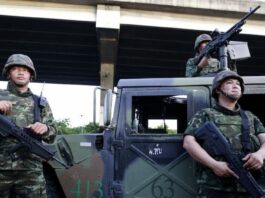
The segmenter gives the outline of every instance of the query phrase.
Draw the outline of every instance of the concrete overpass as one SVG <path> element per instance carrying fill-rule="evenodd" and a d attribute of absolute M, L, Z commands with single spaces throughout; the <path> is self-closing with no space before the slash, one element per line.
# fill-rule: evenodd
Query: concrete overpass
<path fill-rule="evenodd" d="M 265 1 L 227 0 L 220 0 L 216 1 L 206 0 L 202 1 L 196 0 L 91 0 L 32 0 L 28 1 L 8 0 L 0 0 L 0 31 L 1 35 L 0 42 L 0 65 L 2 66 L 9 55 L 13 53 L 25 53 L 32 57 L 38 71 L 38 82 L 74 84 L 100 85 L 111 88 L 121 78 L 164 77 L 173 77 L 184 76 L 186 59 L 194 55 L 193 48 L 195 37 L 202 32 L 210 32 L 216 28 L 222 31 L 226 31 L 244 15 L 250 9 L 260 4 L 261 8 L 247 20 L 240 35 L 234 39 L 248 42 L 252 58 L 237 63 L 239 73 L 243 75 L 265 75 L 264 61 L 265 29 Z"/>

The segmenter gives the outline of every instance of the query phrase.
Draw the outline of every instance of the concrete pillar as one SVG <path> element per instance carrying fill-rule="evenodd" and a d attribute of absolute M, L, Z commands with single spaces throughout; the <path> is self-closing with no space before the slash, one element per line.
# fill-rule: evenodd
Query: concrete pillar
<path fill-rule="evenodd" d="M 96 27 L 97 31 L 98 45 L 100 56 L 100 86 L 109 89 L 113 89 L 114 85 L 115 70 L 115 66 L 117 57 L 118 45 L 119 34 L 120 24 L 120 6 L 99 5 L 97 6 L 96 21 Z M 103 109 L 104 97 L 105 95 L 102 91 L 100 99 L 100 124 L 104 123 L 103 122 Z"/>

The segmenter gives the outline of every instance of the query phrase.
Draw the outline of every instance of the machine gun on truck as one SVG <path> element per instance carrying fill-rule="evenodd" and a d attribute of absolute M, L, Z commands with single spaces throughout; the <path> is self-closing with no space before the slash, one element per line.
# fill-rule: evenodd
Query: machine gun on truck
<path fill-rule="evenodd" d="M 214 53 L 214 52 L 218 52 L 219 53 L 220 65 L 220 70 L 228 70 L 228 52 L 227 47 L 229 43 L 230 40 L 242 31 L 241 27 L 246 23 L 246 19 L 256 12 L 260 7 L 261 6 L 258 6 L 252 10 L 244 16 L 234 25 L 228 30 L 226 32 L 222 33 L 217 30 L 213 31 L 211 35 L 213 40 L 209 41 L 209 42 L 205 48 L 203 48 L 199 55 L 196 57 L 194 61 L 195 65 L 196 65 L 200 62 L 202 58 L 206 56 L 207 57 Z M 246 58 L 250 56 L 249 53 L 247 45 L 243 45 L 247 43 L 241 43 L 241 48 L 243 49 L 237 49 L 237 51 L 234 50 L 233 53 L 230 53 L 230 56 L 232 56 L 232 59 L 241 59 Z M 234 42 L 234 44 L 240 44 L 235 42 Z M 232 46 L 229 47 L 232 48 Z"/>

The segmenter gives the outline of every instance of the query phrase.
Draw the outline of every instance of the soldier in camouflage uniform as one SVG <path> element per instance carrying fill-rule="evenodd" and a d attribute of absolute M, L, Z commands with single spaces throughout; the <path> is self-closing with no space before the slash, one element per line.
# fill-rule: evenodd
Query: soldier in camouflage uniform
<path fill-rule="evenodd" d="M 220 64 L 218 60 L 214 58 L 210 57 L 203 57 L 200 62 L 196 65 L 195 64 L 196 57 L 198 56 L 203 48 L 205 48 L 208 43 L 208 42 L 212 40 L 211 36 L 207 34 L 201 34 L 196 38 L 194 46 L 194 49 L 196 53 L 194 58 L 189 58 L 186 64 L 186 77 L 191 77 L 202 76 L 207 75 L 207 74 L 216 72 L 219 70 L 219 66 Z"/>
<path fill-rule="evenodd" d="M 265 129 L 262 123 L 254 114 L 249 111 L 243 111 L 237 103 L 244 91 L 244 81 L 238 74 L 232 71 L 222 71 L 216 75 L 213 81 L 212 95 L 216 101 L 216 106 L 204 109 L 196 113 L 193 118 L 189 121 L 188 126 L 185 132 L 184 141 L 183 145 L 192 158 L 199 162 L 197 170 L 198 198 L 211 198 L 215 197 L 222 198 L 233 198 L 250 197 L 246 191 L 237 181 L 238 176 L 230 169 L 228 165 L 222 157 L 210 156 L 206 151 L 205 145 L 200 145 L 194 136 L 197 129 L 207 121 L 211 121 L 215 124 L 228 140 L 235 151 L 242 154 L 242 158 L 245 168 L 251 170 L 259 170 L 263 165 L 263 161 L 265 158 Z M 249 124 L 246 131 L 247 131 L 248 152 L 245 151 L 244 141 L 241 141 L 242 128 L 244 127 L 246 122 Z"/>
<path fill-rule="evenodd" d="M 42 138 L 43 141 L 50 143 L 54 140 L 56 134 L 56 130 L 54 126 L 52 112 L 48 103 L 44 107 L 40 109 L 39 115 L 40 119 L 36 121 L 34 113 L 36 107 L 34 104 L 33 94 L 28 86 L 30 81 L 36 78 L 36 72 L 32 61 L 28 56 L 21 54 L 13 54 L 8 59 L 5 65 L 2 73 L 8 80 L 7 90 L 0 90 L 0 113 L 13 121 L 18 126 L 22 128 L 29 128 L 33 134 L 35 134 Z M 20 142 L 18 140 L 10 136 L 4 138 L 0 136 L 0 182 L 0 198 L 6 198 L 10 197 L 10 192 L 15 193 L 17 197 L 38 198 L 47 197 L 45 187 L 45 182 L 43 174 L 42 159 L 35 155 L 22 149 L 20 149 L 12 155 L 10 154 L 9 150 Z"/>

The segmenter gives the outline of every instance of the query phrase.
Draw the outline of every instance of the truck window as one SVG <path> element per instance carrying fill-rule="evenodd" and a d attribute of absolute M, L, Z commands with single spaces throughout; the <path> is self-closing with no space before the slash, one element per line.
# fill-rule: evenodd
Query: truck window
<path fill-rule="evenodd" d="M 132 123 L 132 134 L 172 134 L 183 133 L 187 125 L 187 95 L 170 96 L 166 95 L 167 96 L 133 96 L 132 99 L 132 119 L 131 117 Z"/>

